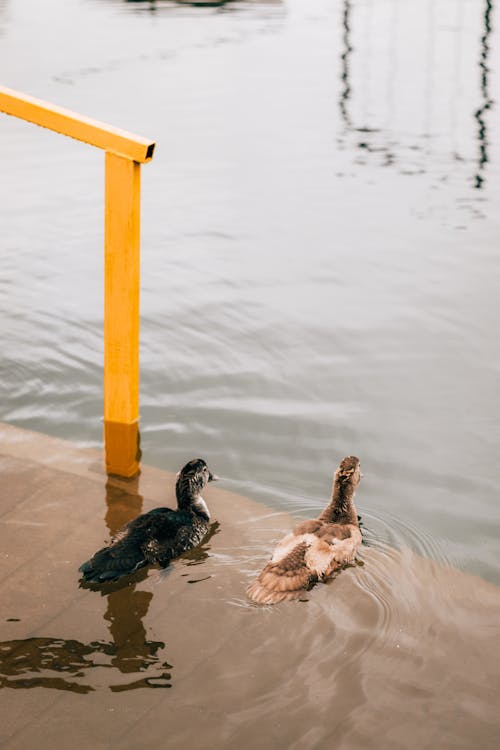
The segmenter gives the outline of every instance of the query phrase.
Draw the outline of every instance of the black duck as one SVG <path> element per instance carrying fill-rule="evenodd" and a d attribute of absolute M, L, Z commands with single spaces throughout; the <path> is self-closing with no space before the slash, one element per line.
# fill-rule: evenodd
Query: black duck
<path fill-rule="evenodd" d="M 217 476 L 211 473 L 203 459 L 193 459 L 186 464 L 178 474 L 176 485 L 177 510 L 164 507 L 156 508 L 135 518 L 120 529 L 114 536 L 109 545 L 96 552 L 91 559 L 81 565 L 79 569 L 87 583 L 103 583 L 116 580 L 132 573 L 148 564 L 157 564 L 164 568 L 173 559 L 199 544 L 207 534 L 210 518 L 209 511 L 201 493 L 208 482 L 216 480 Z"/>

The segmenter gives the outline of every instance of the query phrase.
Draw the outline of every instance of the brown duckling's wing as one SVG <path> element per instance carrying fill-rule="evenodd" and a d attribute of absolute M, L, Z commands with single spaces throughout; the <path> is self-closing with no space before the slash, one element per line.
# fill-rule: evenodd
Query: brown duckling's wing
<path fill-rule="evenodd" d="M 297 598 L 319 580 L 323 580 L 354 558 L 356 552 L 361 542 L 361 535 L 358 528 L 352 525 L 328 524 L 320 524 L 313 533 L 305 528 L 302 534 L 300 526 L 278 543 L 271 560 L 247 590 L 248 597 L 258 603 L 270 604 Z"/>
<path fill-rule="evenodd" d="M 358 526 L 351 524 L 324 524 L 319 533 L 321 539 L 328 543 L 332 552 L 330 564 L 325 571 L 324 576 L 325 578 L 343 566 L 354 560 L 356 553 L 362 542 L 362 537 Z"/>
<path fill-rule="evenodd" d="M 254 602 L 264 604 L 273 604 L 286 600 L 298 598 L 303 591 L 308 589 L 315 580 L 306 564 L 306 555 L 308 548 L 307 542 L 299 542 L 288 553 L 276 562 L 271 561 L 266 565 L 257 578 L 247 589 L 247 594 Z"/>
<path fill-rule="evenodd" d="M 301 533 L 298 527 L 279 542 L 274 551 L 271 561 L 265 566 L 254 583 L 247 590 L 248 596 L 254 601 L 260 603 L 275 603 L 286 600 L 298 598 L 304 590 L 308 589 L 320 578 L 324 575 L 331 563 L 333 550 L 329 543 L 321 539 L 315 534 L 308 531 Z"/>

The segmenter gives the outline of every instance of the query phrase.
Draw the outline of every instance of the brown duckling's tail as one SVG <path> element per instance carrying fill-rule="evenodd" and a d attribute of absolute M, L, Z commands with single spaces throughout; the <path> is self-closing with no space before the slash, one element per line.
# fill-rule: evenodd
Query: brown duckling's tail
<path fill-rule="evenodd" d="M 246 592 L 248 597 L 254 602 L 260 604 L 276 604 L 288 600 L 294 600 L 300 597 L 300 595 L 304 593 L 303 589 L 283 591 L 269 589 L 265 587 L 256 579 L 248 588 Z"/>
<path fill-rule="evenodd" d="M 287 556 L 276 562 L 270 562 L 266 565 L 257 578 L 247 589 L 247 595 L 254 602 L 264 604 L 272 604 L 299 598 L 317 579 L 306 565 L 305 556 L 307 544 L 299 544 Z"/>

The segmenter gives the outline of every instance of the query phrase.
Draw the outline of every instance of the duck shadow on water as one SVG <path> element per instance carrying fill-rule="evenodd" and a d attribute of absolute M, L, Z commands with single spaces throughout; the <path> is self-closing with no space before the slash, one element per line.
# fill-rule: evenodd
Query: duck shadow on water
<path fill-rule="evenodd" d="M 103 617 L 110 634 L 111 640 L 97 640 L 85 643 L 78 640 L 53 637 L 34 637 L 0 642 L 0 688 L 25 689 L 40 687 L 85 694 L 107 686 L 113 693 L 143 688 L 172 688 L 172 666 L 165 658 L 166 643 L 148 639 L 143 621 L 147 615 L 154 593 L 135 588 L 149 576 L 147 567 L 117 582 L 102 585 L 80 584 L 82 588 L 91 588 L 107 598 L 107 607 Z M 120 486 L 110 480 L 106 486 L 106 524 L 111 534 L 142 511 L 142 498 L 138 493 L 137 481 Z M 198 565 L 209 556 L 209 542 L 220 527 L 216 521 L 211 525 L 208 533 L 200 546 L 187 552 L 183 557 L 187 566 Z M 196 583 L 204 578 L 191 579 L 186 583 Z M 170 572 L 168 568 L 162 573 L 162 577 Z"/>

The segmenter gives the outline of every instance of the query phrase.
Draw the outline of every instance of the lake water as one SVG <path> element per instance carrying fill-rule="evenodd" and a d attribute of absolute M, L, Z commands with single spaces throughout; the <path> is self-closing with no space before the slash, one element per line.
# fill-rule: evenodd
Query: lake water
<path fill-rule="evenodd" d="M 143 167 L 142 232 L 141 432 L 144 462 L 174 470 L 189 458 L 200 453 L 225 480 L 225 487 L 296 516 L 317 513 L 329 495 L 332 471 L 341 457 L 353 453 L 361 457 L 365 478 L 357 501 L 371 545 L 400 545 L 500 583 L 500 508 L 497 497 L 500 431 L 498 318 L 500 312 L 499 279 L 500 121 L 494 99 L 500 67 L 497 10 L 491 0 L 407 0 L 236 2 L 210 8 L 160 2 L 127 3 L 116 0 L 0 1 L 0 61 L 1 83 L 157 140 L 155 159 Z M 102 432 L 103 155 L 92 148 L 4 116 L 1 120 L 1 420 L 91 446 L 99 446 Z"/>

